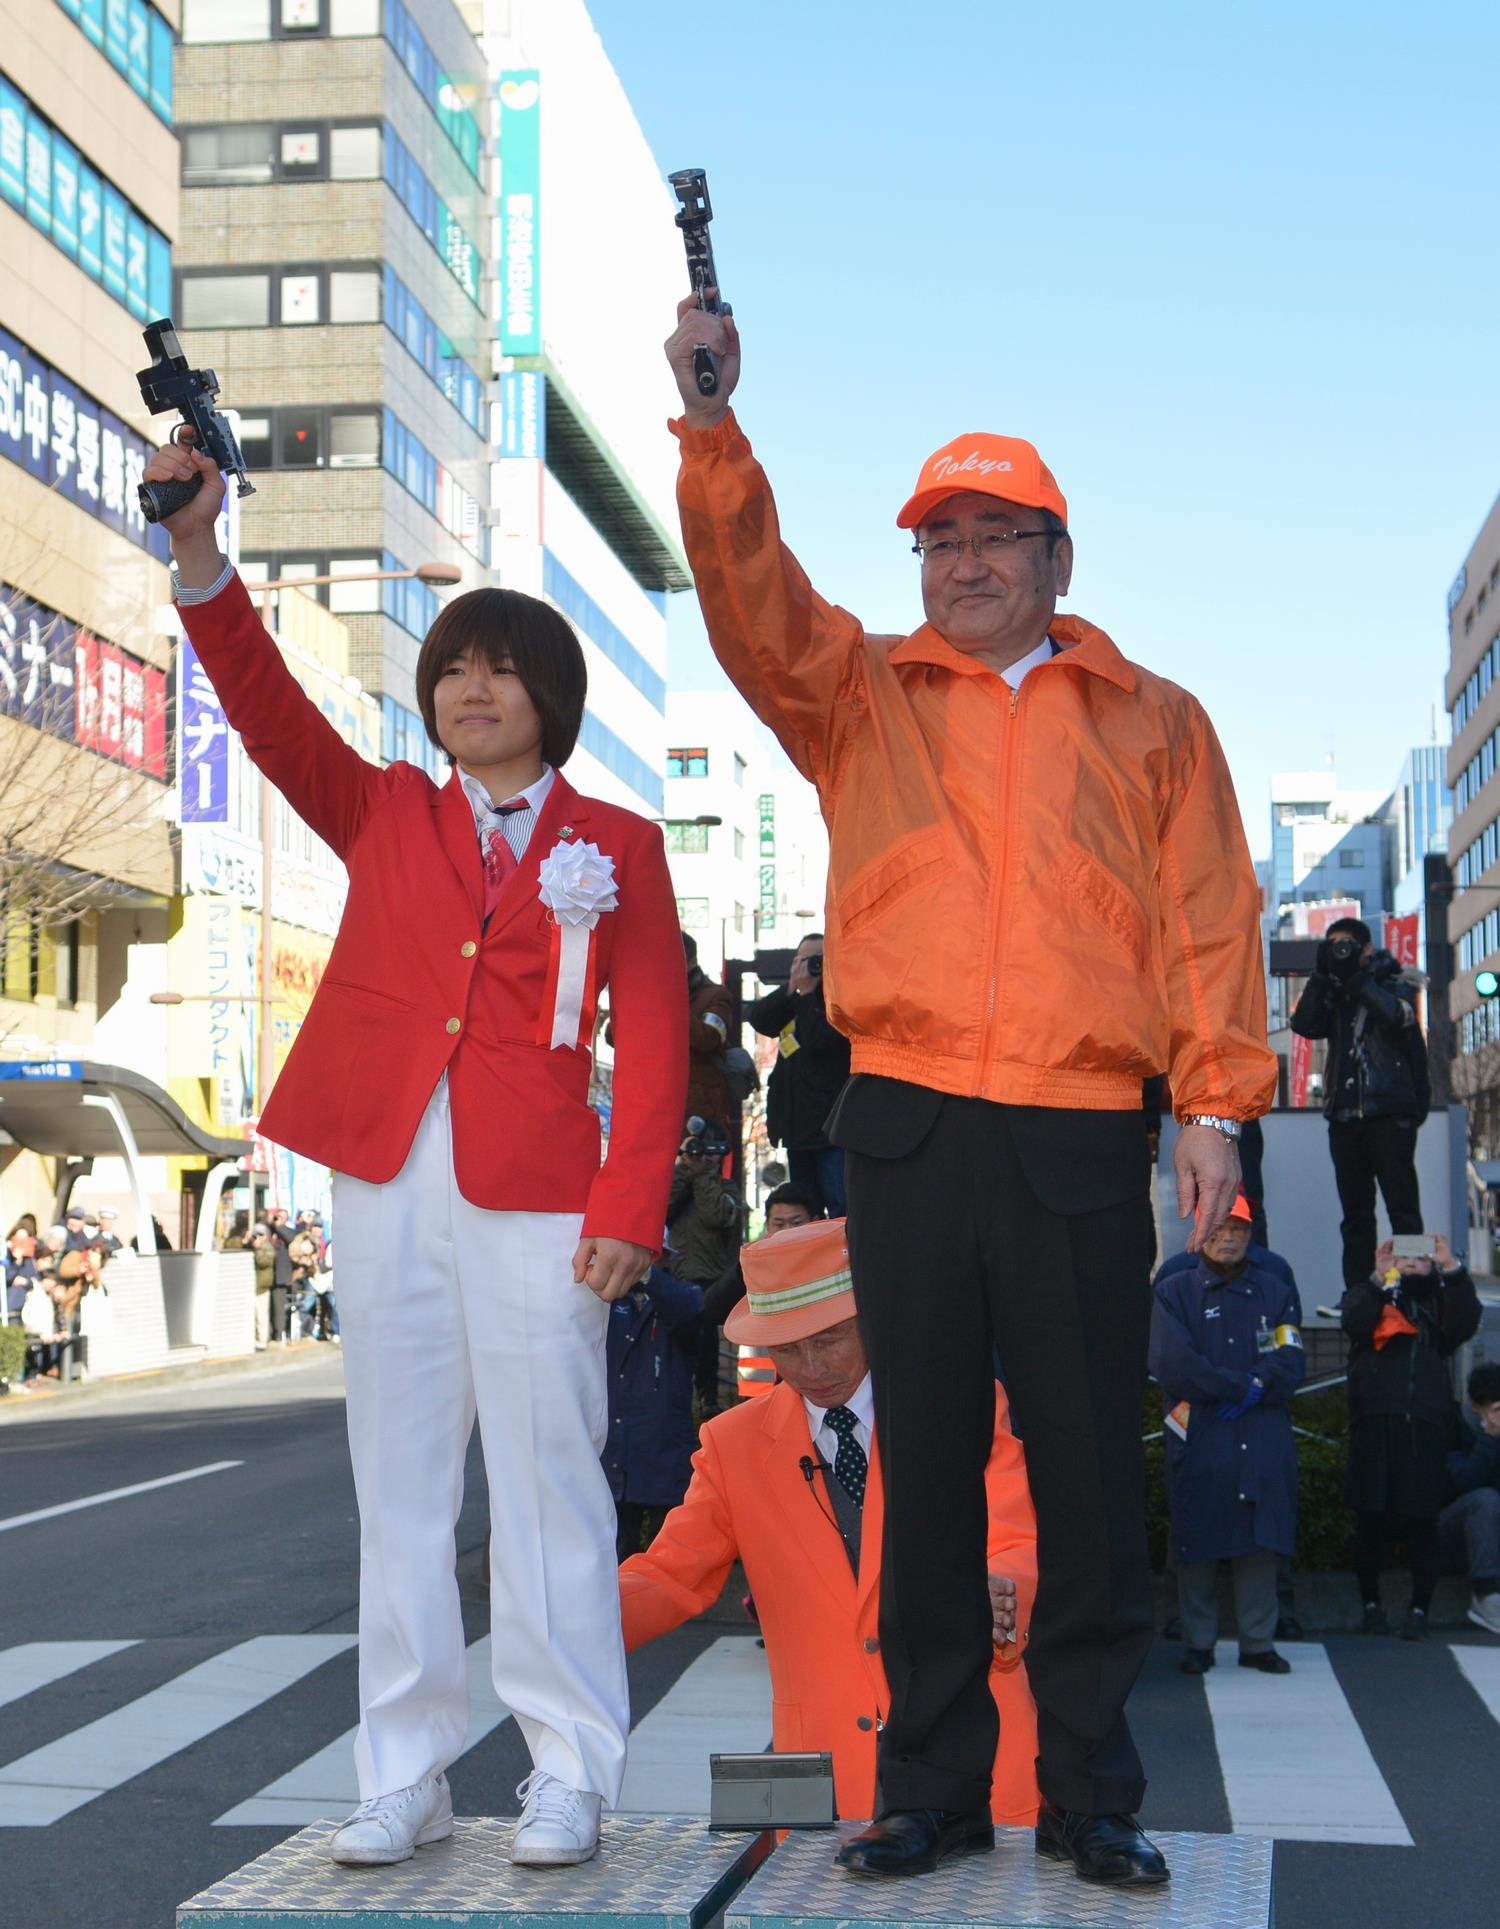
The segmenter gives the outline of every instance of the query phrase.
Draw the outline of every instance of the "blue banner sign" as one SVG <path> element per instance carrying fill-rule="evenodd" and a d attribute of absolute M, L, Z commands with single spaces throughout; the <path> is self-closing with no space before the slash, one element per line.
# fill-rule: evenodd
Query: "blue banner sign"
<path fill-rule="evenodd" d="M 49 1082 L 68 1081 L 77 1082 L 83 1078 L 83 1064 L 79 1061 L 55 1060 L 50 1061 L 16 1062 L 0 1063 L 0 1080 L 45 1081 Z"/>

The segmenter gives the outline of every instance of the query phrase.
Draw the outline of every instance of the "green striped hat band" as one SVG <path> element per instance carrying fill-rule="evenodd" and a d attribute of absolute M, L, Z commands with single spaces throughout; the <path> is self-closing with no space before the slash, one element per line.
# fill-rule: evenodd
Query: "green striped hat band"
<path fill-rule="evenodd" d="M 823 1278 L 765 1293 L 749 1287 L 747 1295 L 752 1315 L 760 1316 L 796 1310 L 816 1304 L 852 1290 L 852 1275 L 848 1267 Z"/>

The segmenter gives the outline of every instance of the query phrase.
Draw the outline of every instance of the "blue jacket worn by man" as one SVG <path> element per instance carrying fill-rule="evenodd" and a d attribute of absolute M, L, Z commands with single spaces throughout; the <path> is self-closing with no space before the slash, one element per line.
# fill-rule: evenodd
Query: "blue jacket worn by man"
<path fill-rule="evenodd" d="M 1298 1329 L 1300 1309 L 1295 1283 L 1253 1258 L 1230 1280 L 1201 1260 L 1156 1278 L 1149 1357 L 1150 1371 L 1162 1387 L 1166 1412 L 1167 1478 L 1176 1558 L 1184 1564 L 1234 1558 L 1261 1550 L 1290 1555 L 1295 1543 L 1297 1459 L 1290 1414 L 1291 1395 L 1305 1375 L 1305 1358 Z M 1263 1398 L 1231 1418 L 1220 1418 L 1220 1408 L 1241 1409 L 1253 1376 L 1265 1387 Z"/>
<path fill-rule="evenodd" d="M 698 1444 L 692 1417 L 693 1370 L 703 1306 L 703 1288 L 654 1267 L 638 1288 L 612 1304 L 607 1327 L 608 1439 L 601 1459 L 616 1502 L 658 1508 L 672 1508 L 683 1499 L 691 1474 L 691 1461 Z"/>
<path fill-rule="evenodd" d="M 1294 1310 L 1290 1316 L 1292 1323 L 1300 1327 L 1302 1318 L 1300 1296 L 1291 1265 L 1282 1255 L 1252 1240 L 1246 1251 L 1246 1265 L 1258 1267 L 1271 1276 L 1284 1279 L 1292 1289 Z M 1201 1264 L 1199 1256 L 1185 1249 L 1163 1261 L 1156 1273 L 1154 1283 L 1158 1288 L 1164 1280 L 1181 1272 L 1191 1271 Z"/>

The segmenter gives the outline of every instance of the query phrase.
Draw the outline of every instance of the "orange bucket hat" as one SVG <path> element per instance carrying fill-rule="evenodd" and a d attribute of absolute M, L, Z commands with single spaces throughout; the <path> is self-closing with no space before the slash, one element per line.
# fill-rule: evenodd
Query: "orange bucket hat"
<path fill-rule="evenodd" d="M 736 1344 L 778 1345 L 807 1338 L 856 1315 L 846 1237 L 845 1219 L 812 1221 L 749 1244 L 741 1250 L 741 1267 L 747 1294 L 724 1321 L 724 1335 Z"/>
<path fill-rule="evenodd" d="M 958 437 L 937 451 L 922 466 L 914 492 L 897 516 L 898 528 L 916 528 L 939 503 L 961 492 L 985 493 L 1021 505 L 1050 510 L 1067 524 L 1066 500 L 1035 447 L 1027 440 L 973 432 Z"/>

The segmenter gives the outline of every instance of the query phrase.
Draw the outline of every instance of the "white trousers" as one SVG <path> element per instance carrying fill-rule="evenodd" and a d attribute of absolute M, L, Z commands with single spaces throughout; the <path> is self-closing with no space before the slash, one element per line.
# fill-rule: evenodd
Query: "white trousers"
<path fill-rule="evenodd" d="M 494 1690 L 516 1718 L 537 1767 L 614 1805 L 623 1779 L 630 1716 L 615 1560 L 615 1510 L 600 1458 L 607 1431 L 605 1350 L 608 1307 L 571 1275 L 582 1215 L 489 1211 L 462 1199 L 454 1175 L 446 1078 L 433 1094 L 402 1172 L 384 1186 L 336 1175 L 334 1197 L 348 1430 L 361 1525 L 359 1644 L 361 1721 L 355 1751 L 362 1800 L 392 1792 L 448 1766 L 465 1746 L 468 1703 L 454 1536 L 466 1449 L 477 1411 L 491 1500 L 491 1611 Z"/>

